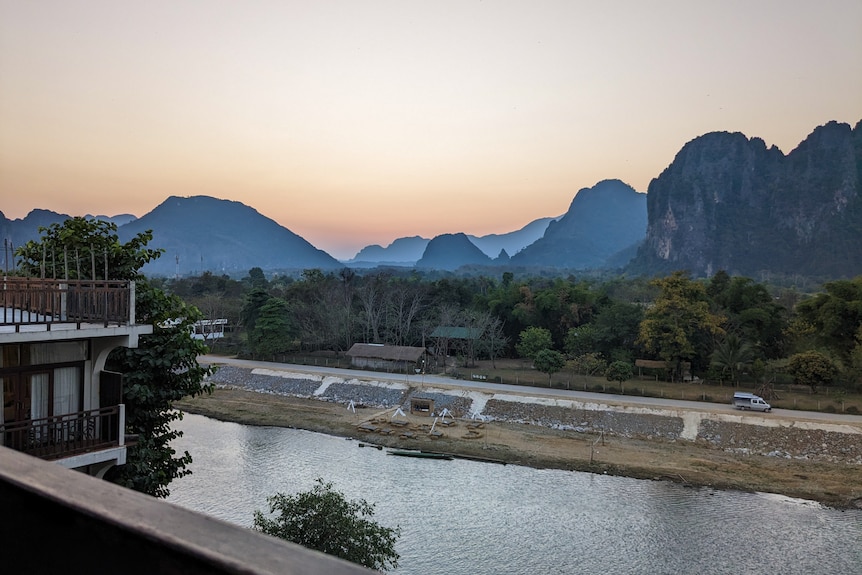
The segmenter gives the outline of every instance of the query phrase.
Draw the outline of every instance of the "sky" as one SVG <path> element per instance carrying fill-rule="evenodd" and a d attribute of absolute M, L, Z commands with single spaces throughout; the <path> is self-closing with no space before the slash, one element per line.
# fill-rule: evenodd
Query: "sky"
<path fill-rule="evenodd" d="M 589 1 L 305 0 L 104 0 L 0 0 L 0 211 L 13 220 L 38 207 L 72 215 L 146 214 L 170 196 L 204 195 L 246 203 L 337 258 L 348 259 L 367 244 L 387 245 L 398 237 L 462 232 L 477 235 L 515 231 L 537 218 L 564 214 L 578 190 L 615 177 L 644 192 L 686 142 L 711 131 L 742 132 L 790 153 L 814 128 L 833 120 L 855 125 L 862 117 L 862 0 Z"/>

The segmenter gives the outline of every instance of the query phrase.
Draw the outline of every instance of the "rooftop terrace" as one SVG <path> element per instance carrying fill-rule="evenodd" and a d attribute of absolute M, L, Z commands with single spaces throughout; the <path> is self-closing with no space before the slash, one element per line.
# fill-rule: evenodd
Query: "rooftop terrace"
<path fill-rule="evenodd" d="M 58 330 L 76 330 L 131 325 L 135 325 L 134 292 L 134 282 L 124 281 L 84 281 L 7 277 L 0 280 L 0 333 L 53 331 Z"/>

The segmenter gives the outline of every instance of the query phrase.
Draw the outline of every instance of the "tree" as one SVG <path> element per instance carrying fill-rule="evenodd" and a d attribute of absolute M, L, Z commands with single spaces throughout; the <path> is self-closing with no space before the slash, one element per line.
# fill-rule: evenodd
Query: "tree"
<path fill-rule="evenodd" d="M 400 534 L 400 527 L 391 528 L 383 527 L 370 519 L 374 513 L 374 506 L 361 499 L 348 501 L 342 493 L 334 490 L 333 485 L 318 478 L 314 487 L 309 491 L 290 496 L 279 493 L 267 499 L 270 514 L 278 514 L 272 519 L 265 517 L 261 511 L 255 511 L 253 526 L 255 530 L 380 571 L 397 567 L 399 555 L 395 550 L 395 544 Z"/>
<path fill-rule="evenodd" d="M 606 369 L 607 363 L 601 356 L 601 354 L 595 352 L 591 352 L 579 356 L 570 361 L 569 365 L 576 374 L 582 374 L 585 376 L 592 376 L 600 373 Z"/>
<path fill-rule="evenodd" d="M 570 328 L 566 335 L 564 343 L 564 348 L 569 357 L 578 357 L 586 353 L 595 351 L 596 345 L 596 329 L 590 324 L 586 324 L 578 327 Z"/>
<path fill-rule="evenodd" d="M 496 368 L 496 358 L 501 356 L 503 352 L 509 344 L 508 338 L 504 334 L 503 322 L 488 312 L 485 312 L 480 315 L 481 321 L 482 336 L 478 343 L 478 347 L 477 352 L 487 355 L 491 359 L 492 367 Z"/>
<path fill-rule="evenodd" d="M 249 270 L 248 275 L 240 280 L 245 283 L 246 283 L 254 288 L 267 289 L 268 285 L 268 282 L 261 267 L 254 267 Z"/>
<path fill-rule="evenodd" d="M 298 343 L 298 330 L 292 320 L 288 304 L 281 298 L 271 297 L 260 309 L 254 328 L 250 331 L 248 339 L 250 348 L 255 355 L 264 358 L 270 358 L 279 353 L 283 353 L 296 347 Z"/>
<path fill-rule="evenodd" d="M 545 349 L 538 352 L 534 359 L 534 365 L 539 372 L 547 373 L 549 378 L 549 388 L 551 385 L 551 378 L 553 374 L 562 370 L 565 365 L 565 359 L 562 354 L 554 350 L 549 349 Z"/>
<path fill-rule="evenodd" d="M 681 375 L 682 361 L 691 360 L 699 355 L 697 343 L 711 336 L 723 332 L 720 326 L 724 318 L 710 312 L 704 286 L 689 279 L 681 272 L 676 272 L 670 276 L 652 281 L 661 290 L 652 307 L 647 310 L 640 325 L 638 342 L 645 346 L 647 351 L 674 366 L 676 375 Z"/>
<path fill-rule="evenodd" d="M 615 381 L 620 383 L 622 389 L 623 384 L 633 376 L 633 368 L 631 363 L 623 361 L 613 361 L 608 367 L 605 374 L 608 381 Z"/>
<path fill-rule="evenodd" d="M 41 236 L 39 240 L 31 240 L 16 250 L 16 256 L 21 258 L 19 268 L 23 274 L 32 277 L 44 277 L 85 280 L 90 279 L 132 280 L 140 277 L 140 268 L 160 256 L 163 250 L 150 249 L 145 246 L 152 238 L 152 229 L 140 233 L 124 244 L 119 243 L 116 224 L 101 220 L 75 217 L 39 229 Z"/>
<path fill-rule="evenodd" d="M 725 336 L 723 340 L 719 342 L 714 351 L 712 356 L 711 365 L 719 369 L 722 374 L 729 370 L 732 385 L 739 385 L 738 376 L 745 366 L 754 359 L 754 355 L 752 347 L 735 334 L 730 333 Z"/>
<path fill-rule="evenodd" d="M 829 357 L 822 353 L 817 351 L 808 351 L 801 353 L 795 354 L 789 358 L 787 369 L 794 379 L 797 384 L 810 386 L 812 393 L 816 393 L 818 385 L 831 385 L 837 374 L 837 369 L 835 365 Z"/>
<path fill-rule="evenodd" d="M 706 287 L 706 291 L 713 303 L 713 307 L 728 317 L 727 322 L 740 337 L 749 343 L 752 352 L 774 359 L 785 355 L 786 339 L 785 333 L 787 309 L 777 303 L 766 287 L 746 277 L 729 277 L 724 271 L 718 271 Z"/>
<path fill-rule="evenodd" d="M 824 284 L 825 292 L 799 303 L 796 310 L 800 318 L 815 328 L 815 340 L 818 346 L 825 348 L 844 364 L 848 365 L 852 362 L 851 356 L 857 344 L 856 336 L 862 325 L 862 275 L 851 280 L 840 280 Z"/>
<path fill-rule="evenodd" d="M 409 345 L 415 321 L 424 306 L 425 292 L 424 288 L 419 284 L 402 280 L 389 282 L 389 294 L 386 310 L 386 324 L 388 335 L 388 340 L 395 345 Z"/>
<path fill-rule="evenodd" d="M 593 328 L 594 348 L 587 351 L 598 351 L 607 357 L 624 360 L 632 361 L 640 323 L 643 318 L 643 308 L 637 304 L 618 301 L 613 301 L 600 308 L 591 324 Z"/>
<path fill-rule="evenodd" d="M 262 308 L 268 302 L 271 297 L 264 288 L 255 286 L 246 294 L 240 314 L 240 320 L 247 333 L 251 333 L 254 329 Z"/>
<path fill-rule="evenodd" d="M 167 497 L 170 493 L 168 486 L 172 480 L 189 474 L 188 465 L 193 461 L 188 451 L 177 457 L 170 443 L 183 433 L 170 427 L 173 422 L 182 419 L 182 412 L 173 409 L 173 403 L 185 397 L 191 397 L 212 392 L 212 384 L 205 384 L 204 380 L 212 372 L 212 368 L 201 366 L 196 358 L 207 351 L 206 344 L 191 337 L 191 327 L 202 316 L 197 309 L 186 305 L 178 296 L 166 294 L 144 282 L 136 286 L 136 310 L 139 320 L 154 325 L 153 335 L 141 336 L 138 348 L 118 348 L 111 353 L 107 362 L 108 369 L 123 373 L 124 401 L 126 408 L 126 431 L 138 435 L 138 442 L 128 449 L 126 465 L 112 468 L 107 476 L 112 481 L 133 489 L 158 497 Z"/>
<path fill-rule="evenodd" d="M 548 329 L 536 327 L 529 327 L 520 333 L 519 341 L 516 345 L 516 350 L 519 356 L 533 360 L 540 351 L 553 348 L 552 335 Z"/>
<path fill-rule="evenodd" d="M 362 326 L 365 342 L 374 343 L 381 343 L 381 327 L 383 320 L 386 303 L 388 276 L 384 274 L 378 273 L 365 278 L 357 293 L 361 311 L 361 317 L 360 322 Z"/>

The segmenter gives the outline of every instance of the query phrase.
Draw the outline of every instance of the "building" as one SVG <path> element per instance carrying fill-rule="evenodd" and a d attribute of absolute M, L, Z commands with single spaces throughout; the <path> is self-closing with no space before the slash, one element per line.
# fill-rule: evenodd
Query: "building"
<path fill-rule="evenodd" d="M 424 364 L 425 348 L 408 346 L 392 346 L 380 344 L 370 344 L 356 343 L 345 354 L 351 358 L 351 365 L 356 367 L 410 373 L 410 371 L 422 371 Z"/>
<path fill-rule="evenodd" d="M 471 365 L 475 362 L 476 345 L 482 334 L 482 329 L 459 326 L 438 326 L 430 335 L 434 342 L 433 353 L 436 360 L 445 362 L 445 358 L 449 356 L 461 356 L 465 359 L 466 365 Z"/>
<path fill-rule="evenodd" d="M 100 477 L 112 466 L 124 464 L 126 459 L 125 422 L 121 375 L 104 370 L 106 359 L 112 350 L 119 347 L 137 348 L 140 335 L 152 334 L 153 326 L 135 324 L 135 282 L 121 281 L 76 281 L 9 277 L 0 280 L 0 393 L 4 401 L 0 415 L 0 445 Z"/>
<path fill-rule="evenodd" d="M 51 574 L 71 570 L 134 574 L 219 575 L 293 573 L 348 575 L 372 572 L 359 566 L 181 508 L 99 479 L 111 466 L 123 464 L 126 458 L 121 376 L 103 370 L 110 351 L 118 347 L 137 347 L 140 336 L 152 333 L 153 326 L 135 324 L 135 283 L 119 281 L 73 281 L 2 278 L 0 282 L 0 395 L 4 400 L 0 418 L 0 506 L 7 520 L 0 523 L 0 537 L 4 551 L 0 573 Z M 34 551 L 34 538 L 47 542 L 50 552 Z"/>

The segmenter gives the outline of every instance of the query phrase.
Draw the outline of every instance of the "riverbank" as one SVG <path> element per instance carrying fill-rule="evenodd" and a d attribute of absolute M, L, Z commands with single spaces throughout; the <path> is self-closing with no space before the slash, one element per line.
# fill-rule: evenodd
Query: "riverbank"
<path fill-rule="evenodd" d="M 619 475 L 644 479 L 673 481 L 687 485 L 775 493 L 817 501 L 833 507 L 858 507 L 862 501 L 862 486 L 859 479 L 860 465 L 852 463 L 757 454 L 748 448 L 726 449 L 704 440 L 691 441 L 673 438 L 673 434 L 654 433 L 649 438 L 597 432 L 578 427 L 564 428 L 489 418 L 447 417 L 444 424 L 429 417 L 396 411 L 399 406 L 374 406 L 355 399 L 351 410 L 347 401 L 314 399 L 314 390 L 323 387 L 320 380 L 306 379 L 302 398 L 278 390 L 279 384 L 296 384 L 296 380 L 267 373 L 224 370 L 218 387 L 213 394 L 179 402 L 177 408 L 217 419 L 252 425 L 292 427 L 357 439 L 364 443 L 404 449 L 418 449 L 542 468 L 553 468 Z M 394 393 L 386 386 L 371 387 L 352 380 L 351 385 L 379 393 Z M 224 379 L 240 380 L 251 389 L 225 383 Z M 536 405 L 525 399 L 524 407 Z"/>

